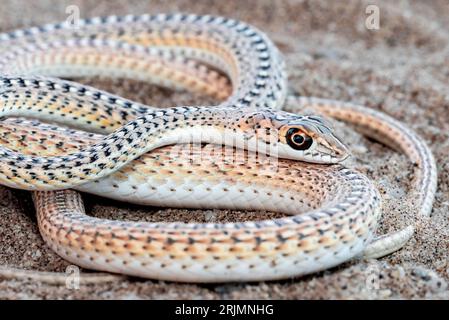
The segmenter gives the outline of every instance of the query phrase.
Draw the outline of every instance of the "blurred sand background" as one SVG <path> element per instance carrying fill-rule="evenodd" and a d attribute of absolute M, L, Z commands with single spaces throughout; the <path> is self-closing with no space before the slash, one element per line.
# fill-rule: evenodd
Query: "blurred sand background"
<path fill-rule="evenodd" d="M 219 299 L 223 298 L 244 299 L 308 299 L 312 298 L 363 299 L 401 299 L 418 298 L 449 299 L 449 80 L 449 1 L 316 1 L 208 1 L 194 0 L 172 1 L 46 1 L 3 0 L 0 7 L 0 32 L 66 19 L 65 7 L 72 4 L 79 6 L 82 18 L 103 15 L 116 15 L 167 12 L 182 12 L 223 15 L 251 23 L 267 33 L 285 55 L 288 65 L 290 90 L 294 93 L 356 102 L 384 111 L 406 123 L 426 139 L 435 154 L 439 172 L 439 185 L 431 218 L 420 222 L 415 237 L 400 251 L 377 261 L 354 261 L 330 270 L 297 279 L 265 283 L 204 285 L 182 284 L 136 279 L 120 280 L 98 285 L 81 285 L 80 290 L 72 290 L 60 285 L 51 285 L 35 281 L 0 278 L 0 299 L 50 298 L 55 299 Z M 348 163 L 373 179 L 380 190 L 385 204 L 380 232 L 391 231 L 414 221 L 414 209 L 407 196 L 413 167 L 406 157 L 365 138 L 343 124 L 336 124 L 337 132 L 349 145 L 354 156 Z M 49 249 L 39 235 L 30 193 L 0 187 L 0 265 L 39 271 L 64 271 L 68 264 Z M 121 219 L 157 221 L 229 221 L 266 218 L 278 216 L 270 213 L 163 209 L 139 207 L 85 195 L 86 206 L 94 216 Z M 87 79 L 82 82 L 152 105 L 169 106 L 212 102 L 203 98 L 184 93 L 175 93 L 143 83 Z M 380 9 L 380 30 L 369 30 L 365 27 L 366 5 L 375 3 Z"/>

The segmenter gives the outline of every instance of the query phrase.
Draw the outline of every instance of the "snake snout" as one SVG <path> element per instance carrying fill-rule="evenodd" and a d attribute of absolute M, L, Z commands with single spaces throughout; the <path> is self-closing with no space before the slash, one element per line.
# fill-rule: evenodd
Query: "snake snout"
<path fill-rule="evenodd" d="M 345 160 L 350 156 L 350 152 L 346 145 L 342 144 L 344 143 L 339 142 L 339 144 L 337 148 L 335 148 L 335 157 L 337 160 L 337 162 L 341 162 Z"/>
<path fill-rule="evenodd" d="M 343 161 L 349 157 L 350 156 L 350 152 L 347 146 L 338 138 L 334 135 L 330 133 L 325 139 L 327 143 L 322 144 L 321 147 L 327 150 L 322 150 L 322 152 L 327 154 L 330 155 L 332 164 L 333 163 L 338 163 Z"/>

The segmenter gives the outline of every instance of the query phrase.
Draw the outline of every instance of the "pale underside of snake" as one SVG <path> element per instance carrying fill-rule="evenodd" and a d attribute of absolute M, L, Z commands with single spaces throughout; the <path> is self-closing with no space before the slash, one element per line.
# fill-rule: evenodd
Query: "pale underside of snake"
<path fill-rule="evenodd" d="M 392 234 L 373 239 L 380 215 L 381 203 L 377 190 L 366 177 L 337 163 L 347 158 L 347 150 L 321 117 L 300 115 L 277 110 L 283 106 L 287 89 L 282 56 L 263 33 L 244 23 L 220 17 L 160 14 L 84 20 L 76 31 L 63 23 L 0 35 L 0 104 L 2 116 L 31 117 L 79 129 L 75 130 L 24 120 L 5 120 L 0 130 L 0 182 L 7 186 L 35 191 L 33 195 L 41 234 L 50 247 L 67 260 L 87 268 L 158 279 L 195 282 L 245 281 L 281 279 L 326 269 L 358 256 L 379 257 L 399 249 L 413 235 L 414 226 L 409 226 Z M 414 193 L 418 215 L 430 215 L 436 185 L 436 168 L 431 152 L 422 139 L 401 123 L 384 114 L 357 105 L 315 98 L 293 98 L 288 105 L 294 113 L 311 106 L 317 112 L 353 124 L 365 134 L 407 155 L 416 164 Z M 191 208 L 217 208 L 276 211 L 289 215 L 280 219 L 231 223 L 144 223 L 105 220 L 86 216 L 80 195 L 68 188 L 139 204 Z M 133 79 L 212 96 L 224 101 L 214 107 L 183 107 L 156 109 L 83 85 L 48 77 L 53 76 L 73 78 L 94 75 Z"/>

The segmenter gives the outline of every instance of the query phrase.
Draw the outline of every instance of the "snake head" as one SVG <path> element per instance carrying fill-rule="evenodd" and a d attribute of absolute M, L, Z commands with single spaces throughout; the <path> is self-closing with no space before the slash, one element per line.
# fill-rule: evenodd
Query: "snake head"
<path fill-rule="evenodd" d="M 281 126 L 278 130 L 280 155 L 289 158 L 302 160 L 317 163 L 337 163 L 343 161 L 349 156 L 349 152 L 347 148 L 333 133 L 331 128 L 323 118 L 315 116 L 303 116 L 298 119 L 287 123 Z"/>
<path fill-rule="evenodd" d="M 257 139 L 258 151 L 260 151 L 262 145 L 269 146 L 271 155 L 275 152 L 277 157 L 316 163 L 337 163 L 343 161 L 349 156 L 349 152 L 346 146 L 334 135 L 330 125 L 322 118 L 318 116 L 302 116 L 281 111 L 264 110 L 253 114 L 245 119 L 245 124 L 250 127 L 255 134 L 251 138 L 251 140 Z"/>

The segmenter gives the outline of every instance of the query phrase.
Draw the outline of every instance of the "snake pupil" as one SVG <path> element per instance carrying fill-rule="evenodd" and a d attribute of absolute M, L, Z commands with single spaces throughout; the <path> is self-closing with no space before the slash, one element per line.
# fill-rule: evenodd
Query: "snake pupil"
<path fill-rule="evenodd" d="M 304 138 L 302 135 L 294 135 L 293 137 L 293 141 L 297 144 L 299 145 L 303 143 L 305 139 Z"/>

